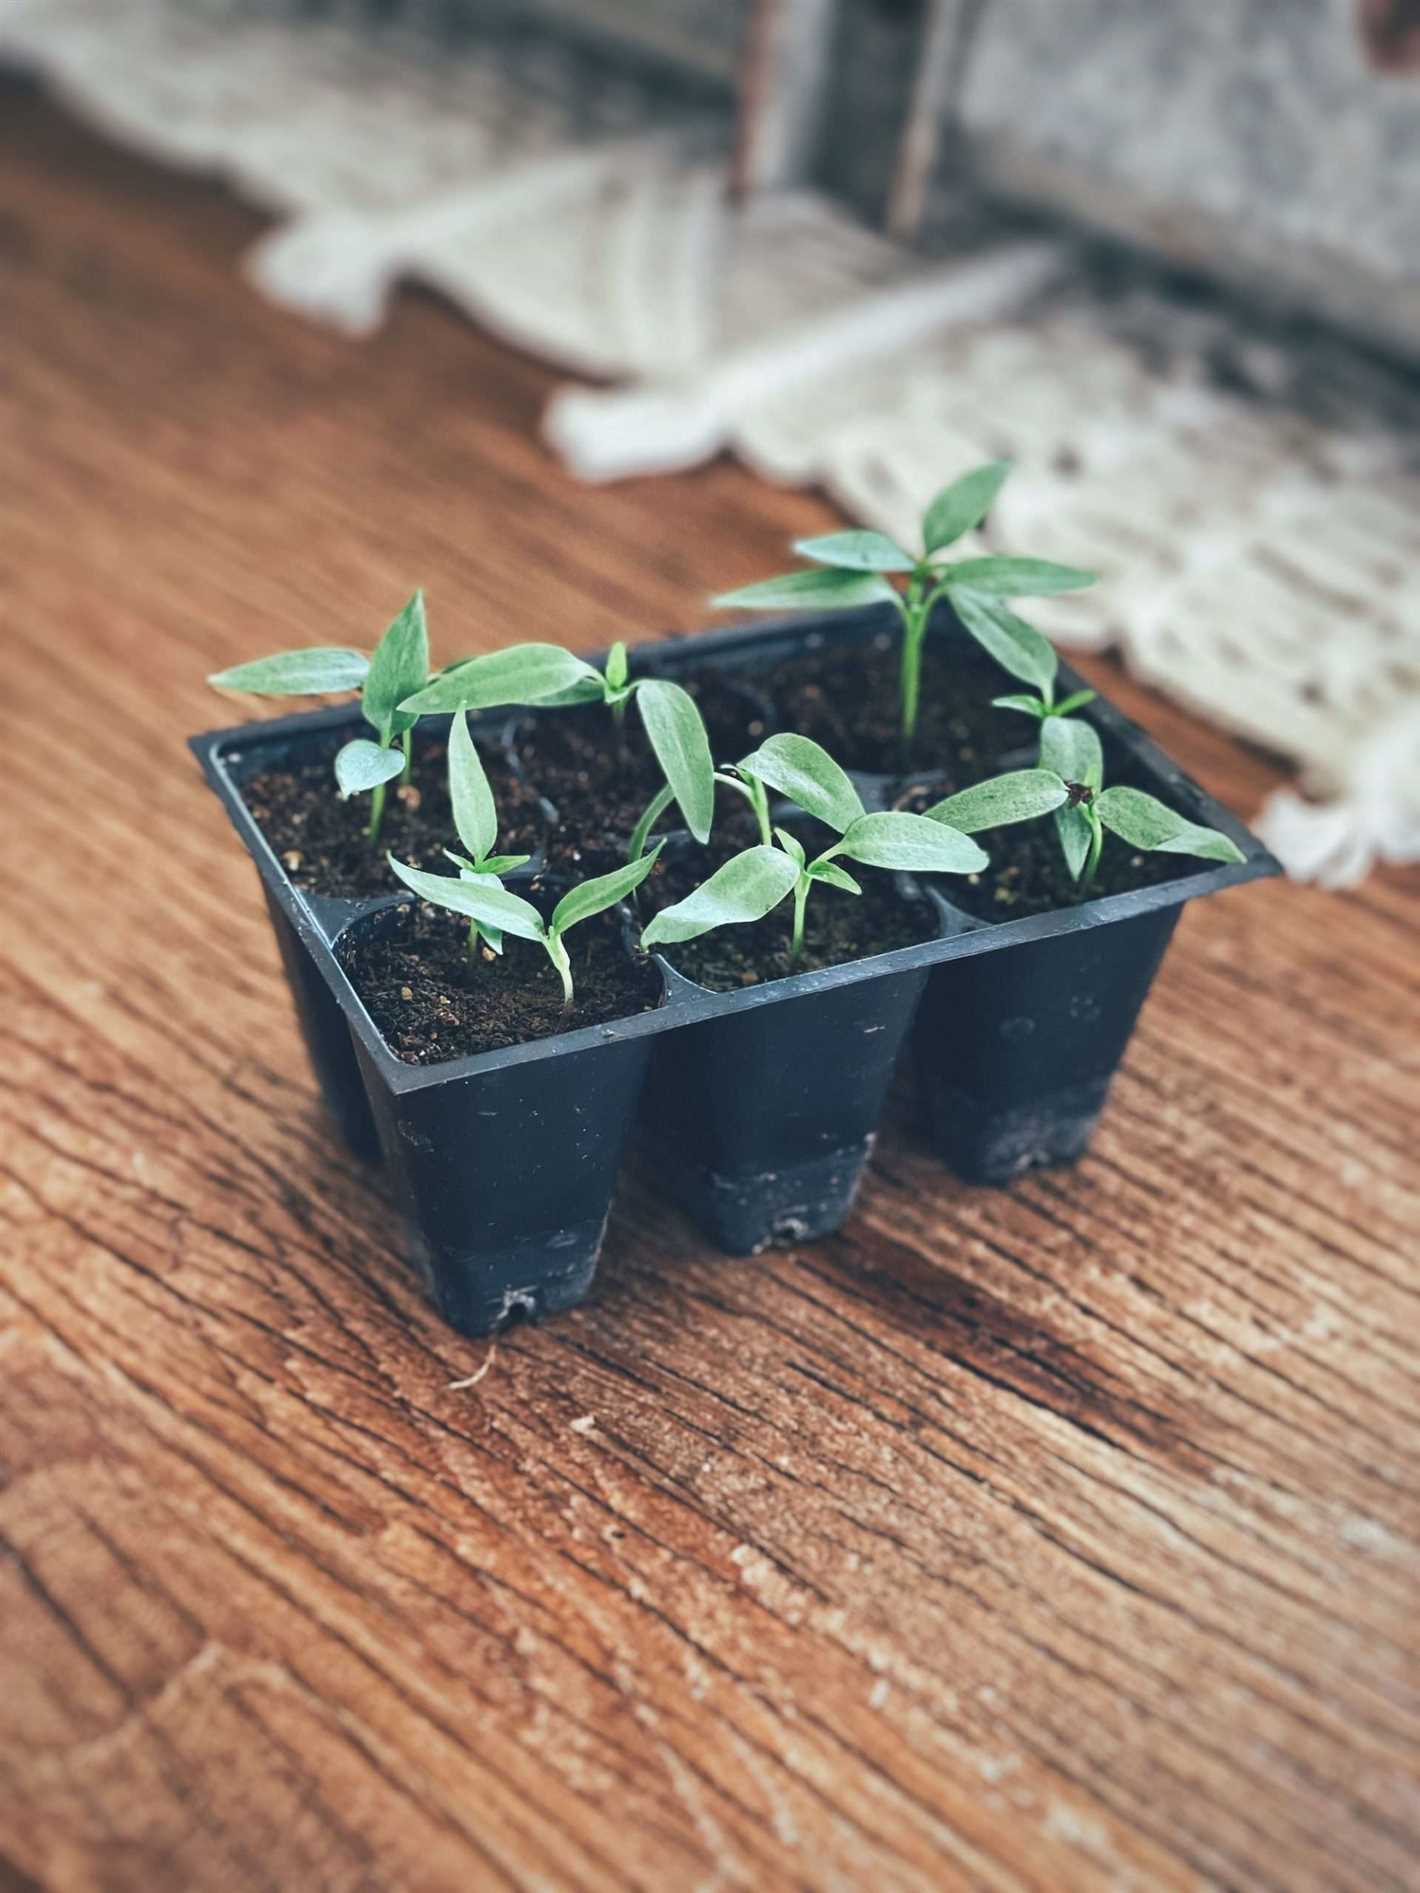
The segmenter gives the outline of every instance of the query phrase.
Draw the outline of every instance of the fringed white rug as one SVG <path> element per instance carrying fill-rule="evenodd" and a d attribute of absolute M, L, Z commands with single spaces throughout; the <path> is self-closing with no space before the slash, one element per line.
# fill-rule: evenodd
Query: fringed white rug
<path fill-rule="evenodd" d="M 993 541 L 1096 566 L 1107 580 L 1094 592 L 1038 606 L 1038 621 L 1065 644 L 1119 647 L 1135 671 L 1227 727 L 1296 760 L 1302 792 L 1274 796 L 1259 826 L 1293 873 L 1344 886 L 1379 861 L 1420 861 L 1420 480 L 1413 465 L 1415 411 L 1400 382 L 1332 354 L 1247 340 L 1226 321 L 1142 289 L 1106 296 L 1068 242 L 1000 243 L 931 266 L 871 234 L 827 201 L 799 194 L 728 209 L 722 185 L 731 130 L 726 117 L 549 42 L 507 35 L 442 55 L 416 0 L 378 31 L 355 4 L 297 23 L 273 0 L 0 0 L 0 54 L 30 65 L 98 126 L 167 161 L 214 170 L 286 220 L 251 253 L 248 273 L 267 296 L 358 334 L 376 327 L 398 278 L 430 282 L 491 329 L 569 368 L 624 384 L 562 390 L 545 417 L 549 442 L 587 480 L 689 466 L 727 446 L 771 480 L 822 485 L 859 519 L 903 536 L 942 479 L 976 460 L 1009 455 L 1020 466 L 990 524 Z"/>

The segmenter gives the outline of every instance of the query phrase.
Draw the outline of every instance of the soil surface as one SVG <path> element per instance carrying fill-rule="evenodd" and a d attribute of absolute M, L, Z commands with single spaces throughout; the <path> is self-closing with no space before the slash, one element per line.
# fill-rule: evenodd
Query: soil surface
<path fill-rule="evenodd" d="M 619 737 L 610 711 L 601 704 L 531 713 L 517 725 L 516 750 L 524 778 L 558 809 L 558 821 L 548 843 L 549 865 L 580 876 L 607 872 L 625 861 L 627 840 L 664 779 L 644 733 L 634 702 L 628 706 Z M 675 677 L 696 700 L 704 718 L 716 762 L 736 760 L 756 747 L 768 731 L 758 694 L 743 689 L 714 672 Z M 679 822 L 677 812 L 668 810 L 661 826 L 669 828 Z"/>
<path fill-rule="evenodd" d="M 403 1061 L 423 1066 L 531 1041 L 653 1010 L 662 1002 L 662 977 L 649 957 L 626 950 L 615 912 L 587 921 L 567 935 L 576 993 L 571 1011 L 563 1011 L 561 982 L 540 945 L 508 937 L 501 957 L 481 945 L 471 959 L 467 952 L 467 923 L 420 902 L 402 909 L 379 935 L 354 943 L 340 955 L 349 977 L 391 1050 Z"/>
<path fill-rule="evenodd" d="M 758 923 L 725 927 L 688 942 L 657 949 L 682 975 L 713 991 L 726 992 L 883 953 L 935 937 L 938 930 L 937 915 L 927 901 L 900 896 L 892 876 L 846 863 L 865 890 L 859 898 L 825 885 L 815 888 L 808 901 L 803 951 L 797 963 L 791 963 L 792 900 Z M 720 835 L 708 851 L 692 848 L 659 866 L 645 885 L 644 910 L 649 915 L 685 897 L 736 849 L 722 845 Z M 758 836 L 751 834 L 739 844 L 751 846 Z"/>
<path fill-rule="evenodd" d="M 372 845 L 365 832 L 370 812 L 369 794 L 341 800 L 334 784 L 333 757 L 344 735 L 295 768 L 272 769 L 247 780 L 241 791 L 244 801 L 295 885 L 316 894 L 354 898 L 400 890 L 384 857 L 387 849 L 411 866 L 435 872 L 453 872 L 442 850 L 458 847 L 448 793 L 445 743 L 416 733 L 412 783 L 388 785 L 385 810 L 377 845 Z M 547 826 L 537 794 L 520 781 L 505 756 L 485 740 L 479 748 L 500 818 L 499 852 L 535 854 L 544 844 Z"/>
<path fill-rule="evenodd" d="M 778 728 L 803 734 L 820 743 L 844 768 L 899 774 L 904 764 L 900 741 L 899 643 L 895 638 L 844 651 L 826 650 L 755 674 L 774 704 Z M 963 663 L 950 634 L 933 633 L 924 646 L 918 732 L 911 760 L 914 766 L 941 774 L 949 783 L 943 794 L 996 773 L 1000 755 L 1031 744 L 1035 726 L 1023 715 L 993 708 L 990 699 L 1017 687 L 1007 675 L 985 666 Z"/>
<path fill-rule="evenodd" d="M 1048 818 L 982 831 L 974 837 L 990 857 L 990 865 L 975 876 L 937 876 L 937 890 L 955 906 L 983 920 L 1004 921 L 1078 906 L 1089 900 L 1169 882 L 1208 865 L 1187 856 L 1139 852 L 1107 832 L 1099 866 L 1089 889 L 1083 892 L 1066 867 L 1053 820 Z M 908 792 L 897 805 L 919 813 L 941 799 L 942 789 L 935 787 Z"/>

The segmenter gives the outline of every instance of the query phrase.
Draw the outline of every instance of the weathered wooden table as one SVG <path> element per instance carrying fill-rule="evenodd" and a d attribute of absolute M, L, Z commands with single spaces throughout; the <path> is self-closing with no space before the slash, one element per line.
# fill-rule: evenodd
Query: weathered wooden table
<path fill-rule="evenodd" d="M 425 1311 L 391 1248 L 387 1204 L 318 1118 L 253 878 L 181 745 L 186 731 L 224 717 L 201 680 L 213 667 L 296 641 L 367 641 L 417 580 L 427 586 L 442 656 L 533 634 L 580 643 L 703 618 L 706 592 L 775 567 L 786 535 L 825 524 L 823 505 L 764 488 L 735 467 L 586 494 L 563 478 L 534 440 L 548 377 L 414 295 L 375 342 L 353 346 L 266 309 L 239 285 L 233 261 L 257 226 L 216 190 L 118 158 L 16 87 L 0 92 L 4 534 L 3 1399 L 0 1404 L 0 1887 L 64 1889 L 687 1888 L 1397 1888 L 1416 1885 L 1420 1512 L 1416 1500 L 1420 1053 L 1415 876 L 1380 876 L 1348 898 L 1267 884 L 1189 911 L 1089 1161 L 996 1193 L 946 1179 L 902 1113 L 843 1237 L 753 1262 L 712 1257 L 641 1173 L 623 1191 L 595 1301 L 573 1316 L 488 1346 L 459 1342 Z M 1274 771 L 1113 674 L 1108 683 L 1219 794 L 1251 813 Z"/>

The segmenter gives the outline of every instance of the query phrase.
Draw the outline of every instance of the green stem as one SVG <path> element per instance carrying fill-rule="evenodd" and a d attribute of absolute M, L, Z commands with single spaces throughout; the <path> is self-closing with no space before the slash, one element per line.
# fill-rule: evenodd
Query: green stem
<path fill-rule="evenodd" d="M 653 797 L 637 824 L 630 839 L 627 859 L 629 864 L 639 860 L 642 856 L 653 825 L 674 800 L 673 790 L 666 784 Z"/>
<path fill-rule="evenodd" d="M 1087 811 L 1092 829 L 1090 846 L 1083 869 L 1080 883 L 1082 890 L 1088 889 L 1092 882 L 1100 861 L 1104 835 L 1103 825 L 1091 806 Z"/>
<path fill-rule="evenodd" d="M 548 935 L 544 943 L 550 958 L 560 977 L 563 990 L 563 1011 L 571 1010 L 573 1002 L 573 984 L 569 956 L 560 935 Z"/>
<path fill-rule="evenodd" d="M 372 792 L 370 814 L 366 830 L 367 837 L 372 845 L 377 844 L 385 806 L 387 784 L 379 782 Z"/>
<path fill-rule="evenodd" d="M 400 741 L 404 754 L 404 764 L 400 778 L 401 783 L 408 784 L 412 778 L 412 739 L 413 731 L 412 726 L 403 732 Z"/>
<path fill-rule="evenodd" d="M 808 895 L 812 885 L 810 877 L 805 873 L 801 873 L 793 891 L 794 907 L 790 954 L 790 965 L 797 965 L 802 953 L 805 923 L 805 913 Z"/>
<path fill-rule="evenodd" d="M 901 743 L 903 747 L 903 763 L 911 763 L 916 732 L 916 719 L 922 698 L 922 645 L 928 633 L 928 618 L 932 614 L 933 598 L 923 601 L 914 578 L 905 597 L 896 601 L 903 620 L 903 653 L 899 670 L 899 694 L 901 698 Z"/>
<path fill-rule="evenodd" d="M 470 959 L 474 959 L 481 938 L 477 921 L 471 920 L 469 926 L 466 952 Z"/>
<path fill-rule="evenodd" d="M 772 828 L 770 814 L 768 792 L 766 785 L 757 778 L 752 778 L 749 787 L 749 795 L 759 828 L 761 845 L 767 846 L 772 845 Z"/>
<path fill-rule="evenodd" d="M 755 814 L 760 836 L 761 845 L 769 846 L 773 844 L 773 837 L 769 806 L 768 792 L 764 784 L 755 777 L 747 777 L 716 770 L 714 780 L 736 790 L 748 800 Z"/>

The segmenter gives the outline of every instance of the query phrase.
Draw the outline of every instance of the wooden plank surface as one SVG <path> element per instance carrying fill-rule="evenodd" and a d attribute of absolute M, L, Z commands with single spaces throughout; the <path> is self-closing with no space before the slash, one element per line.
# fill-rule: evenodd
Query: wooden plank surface
<path fill-rule="evenodd" d="M 774 568 L 786 535 L 827 524 L 829 509 L 720 464 L 691 477 L 579 492 L 535 442 L 549 376 L 412 294 L 374 342 L 349 344 L 264 308 L 239 282 L 237 259 L 260 225 L 218 190 L 117 155 L 15 86 L 1 90 L 0 219 L 5 744 L 0 1467 L 0 1887 L 70 1889 L 1178 1889 L 1394 1889 L 1416 1885 L 1420 1509 L 1417 1505 L 1417 877 L 1391 874 L 1344 898 L 1278 884 L 1237 891 L 1187 913 L 1089 1161 L 999 1192 L 958 1186 L 928 1156 L 905 1109 L 882 1142 L 857 1218 L 840 1238 L 754 1262 L 716 1260 L 640 1168 L 627 1175 L 592 1304 L 487 1348 L 444 1331 L 404 1277 L 380 1185 L 343 1155 L 317 1114 L 253 877 L 181 744 L 224 713 L 201 684 L 208 669 L 295 641 L 367 641 L 416 580 L 427 586 L 441 656 L 534 634 L 580 643 L 702 620 L 706 592 Z M 1108 686 L 1217 793 L 1248 814 L 1276 776 L 1266 763 L 1111 673 Z"/>

